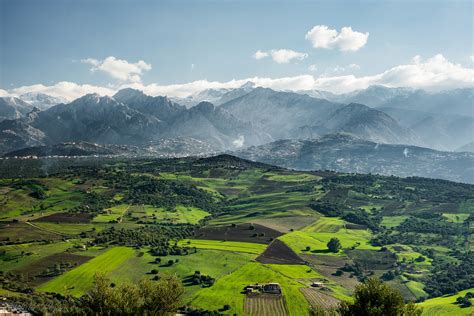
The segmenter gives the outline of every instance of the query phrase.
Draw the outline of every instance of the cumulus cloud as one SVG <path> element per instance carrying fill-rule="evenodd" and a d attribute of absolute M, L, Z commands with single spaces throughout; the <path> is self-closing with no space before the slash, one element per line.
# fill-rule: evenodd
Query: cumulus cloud
<path fill-rule="evenodd" d="M 7 90 L 8 94 L 18 95 L 29 92 L 41 92 L 70 99 L 76 98 L 88 93 L 97 93 L 103 95 L 113 95 L 116 90 L 127 87 L 138 89 L 149 95 L 165 95 L 173 97 L 185 97 L 197 92 L 207 89 L 232 88 L 237 88 L 250 81 L 257 86 L 271 88 L 275 90 L 309 90 L 314 89 L 330 91 L 336 93 L 342 93 L 360 89 L 364 89 L 371 85 L 383 85 L 389 87 L 405 87 L 422 88 L 428 90 L 439 90 L 474 86 L 474 69 L 463 67 L 462 65 L 451 62 L 440 54 L 424 60 L 421 56 L 415 56 L 410 63 L 393 67 L 381 73 L 365 76 L 356 76 L 352 74 L 344 75 L 333 74 L 332 76 L 325 74 L 318 77 L 308 74 L 290 77 L 274 78 L 255 77 L 238 80 L 234 79 L 226 82 L 200 80 L 182 84 L 162 85 L 154 83 L 146 85 L 140 82 L 130 82 L 121 84 L 115 87 L 102 87 L 90 85 L 82 85 L 70 82 L 60 82 L 52 86 L 36 85 Z"/>
<path fill-rule="evenodd" d="M 289 49 L 275 49 L 268 52 L 258 50 L 254 55 L 254 58 L 258 60 L 271 56 L 272 59 L 277 63 L 281 64 L 290 62 L 292 60 L 302 60 L 308 57 L 308 54 L 299 52 Z"/>
<path fill-rule="evenodd" d="M 470 58 L 471 61 L 474 62 L 474 55 L 471 55 Z"/>
<path fill-rule="evenodd" d="M 339 33 L 336 29 L 331 29 L 327 26 L 323 25 L 316 25 L 306 34 L 305 38 L 311 42 L 314 48 L 333 49 L 335 48 L 341 51 L 349 51 L 354 52 L 366 45 L 369 35 L 368 31 L 365 33 L 353 31 L 351 27 L 342 27 Z"/>
<path fill-rule="evenodd" d="M 269 55 L 268 53 L 260 50 L 256 50 L 258 51 L 253 55 L 254 58 L 258 60 L 268 57 Z"/>
<path fill-rule="evenodd" d="M 112 77 L 121 81 L 128 82 L 141 82 L 141 76 L 145 70 L 146 71 L 151 70 L 151 65 L 141 60 L 135 63 L 131 63 L 125 60 L 115 58 L 114 56 L 109 56 L 103 60 L 99 60 L 91 58 L 81 60 L 82 63 L 88 64 L 93 66 L 89 69 L 93 72 L 100 71 L 105 73 Z"/>

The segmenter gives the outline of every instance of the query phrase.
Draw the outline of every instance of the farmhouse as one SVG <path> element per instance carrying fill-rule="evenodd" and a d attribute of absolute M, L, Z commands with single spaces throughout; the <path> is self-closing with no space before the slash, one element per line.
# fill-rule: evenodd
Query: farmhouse
<path fill-rule="evenodd" d="M 281 294 L 281 288 L 279 284 L 280 283 L 267 283 L 265 284 L 257 284 L 249 285 L 244 288 L 245 293 L 249 294 L 254 293 L 258 293 L 277 294 Z"/>
<path fill-rule="evenodd" d="M 311 285 L 313 287 L 317 287 L 321 288 L 319 287 L 324 287 L 324 283 L 322 282 L 312 282 Z"/>
<path fill-rule="evenodd" d="M 264 293 L 275 294 L 281 294 L 281 288 L 279 284 L 280 283 L 268 283 L 263 286 L 263 291 Z"/>

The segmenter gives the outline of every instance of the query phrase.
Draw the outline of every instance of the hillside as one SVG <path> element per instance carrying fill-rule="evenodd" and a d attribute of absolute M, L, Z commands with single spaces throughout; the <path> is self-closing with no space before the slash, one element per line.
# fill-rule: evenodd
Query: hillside
<path fill-rule="evenodd" d="M 52 292 L 79 297 L 91 289 L 96 271 L 104 273 L 111 283 L 135 282 L 142 278 L 157 280 L 168 274 L 176 274 L 185 287 L 184 304 L 190 309 L 240 315 L 249 310 L 262 314 L 264 305 L 282 315 L 308 315 L 310 306 L 324 301 L 324 308 L 335 306 L 342 300 L 349 300 L 355 286 L 367 276 L 379 278 L 402 293 L 406 300 L 425 300 L 426 314 L 440 307 L 457 316 L 472 312 L 472 308 L 463 309 L 442 295 L 472 290 L 473 258 L 472 254 L 473 186 L 441 180 L 316 172 L 295 172 L 226 155 L 206 158 L 157 159 L 132 160 L 120 158 L 101 160 L 92 157 L 90 161 L 67 159 L 62 168 L 58 163 L 53 176 L 45 177 L 47 170 L 40 168 L 29 169 L 37 160 L 11 159 L 1 162 L 1 174 L 8 174 L 6 169 L 25 170 L 26 178 L 3 177 L 1 181 L 0 263 L 2 291 L 34 311 L 44 302 L 62 302 L 61 297 L 44 294 Z M 245 293 L 244 287 L 255 283 L 278 283 L 284 294 Z M 327 242 L 336 237 L 342 246 L 337 252 L 328 251 Z M 41 297 L 34 303 L 29 299 Z"/>
<path fill-rule="evenodd" d="M 259 146 L 254 146 L 235 152 L 237 156 L 248 159 L 299 170 L 332 170 L 341 172 L 362 173 L 371 173 L 387 175 L 394 175 L 403 177 L 412 176 L 418 176 L 443 179 L 470 183 L 474 183 L 474 155 L 470 153 L 458 153 L 438 151 L 426 148 L 404 145 L 382 144 L 365 140 L 349 134 L 331 134 L 314 139 L 306 140 L 282 140 Z"/>

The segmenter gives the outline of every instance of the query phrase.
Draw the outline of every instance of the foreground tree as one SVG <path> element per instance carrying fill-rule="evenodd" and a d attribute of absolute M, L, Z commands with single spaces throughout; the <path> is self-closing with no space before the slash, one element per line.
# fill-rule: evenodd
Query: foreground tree
<path fill-rule="evenodd" d="M 156 281 L 144 279 L 136 284 L 124 284 L 114 287 L 110 287 L 110 281 L 102 275 L 96 275 L 94 287 L 81 299 L 83 308 L 87 315 L 145 315 L 149 316 L 160 315 L 173 315 L 181 304 L 181 297 L 184 292 L 184 288 L 177 278 L 173 276 L 165 276 Z"/>
<path fill-rule="evenodd" d="M 354 303 L 342 302 L 338 312 L 343 316 L 374 316 L 378 315 L 391 316 L 420 316 L 423 310 L 412 303 L 406 304 L 400 292 L 393 289 L 386 284 L 375 278 L 369 278 L 366 282 L 356 287 L 354 294 Z"/>
<path fill-rule="evenodd" d="M 331 240 L 327 243 L 328 250 L 331 252 L 336 253 L 342 248 L 342 246 L 338 238 L 333 237 L 333 238 L 329 239 Z"/>

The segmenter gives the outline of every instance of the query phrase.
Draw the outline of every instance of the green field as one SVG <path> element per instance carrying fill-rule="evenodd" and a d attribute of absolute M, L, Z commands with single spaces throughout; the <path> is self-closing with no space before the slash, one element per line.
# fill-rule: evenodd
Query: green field
<path fill-rule="evenodd" d="M 474 288 L 462 291 L 461 291 L 455 295 L 446 296 L 429 299 L 419 304 L 423 309 L 423 315 L 445 315 L 464 316 L 471 315 L 474 311 L 474 306 L 467 308 L 462 308 L 455 304 L 456 298 L 460 296 L 464 296 L 468 292 L 474 292 Z"/>
<path fill-rule="evenodd" d="M 185 247 L 195 247 L 198 249 L 205 249 L 220 250 L 246 253 L 258 255 L 264 251 L 266 247 L 266 245 L 254 243 L 226 241 L 210 240 L 186 239 L 178 242 L 178 245 Z"/>
<path fill-rule="evenodd" d="M 343 249 L 354 247 L 357 249 L 363 249 L 376 250 L 380 248 L 372 246 L 369 242 L 371 235 L 369 231 L 365 230 L 357 230 L 342 228 L 335 233 L 298 231 L 291 232 L 278 238 L 285 243 L 297 253 L 304 253 L 307 246 L 311 248 L 310 252 L 316 254 L 320 253 L 332 255 L 343 255 L 342 251 L 335 254 L 327 252 L 327 244 L 331 238 L 335 237 L 339 239 Z"/>
<path fill-rule="evenodd" d="M 120 266 L 128 259 L 136 255 L 136 251 L 127 247 L 115 247 L 80 266 L 40 286 L 37 290 L 41 292 L 54 292 L 64 294 L 69 294 L 75 296 L 81 296 L 92 286 L 95 273 L 102 273 L 107 274 Z"/>
<path fill-rule="evenodd" d="M 125 204 L 122 204 L 106 209 L 103 214 L 100 214 L 95 217 L 94 217 L 93 221 L 95 222 L 102 223 L 108 223 L 114 221 L 118 221 L 128 210 L 130 206 L 131 205 Z M 115 195 L 113 199 L 116 199 Z"/>

